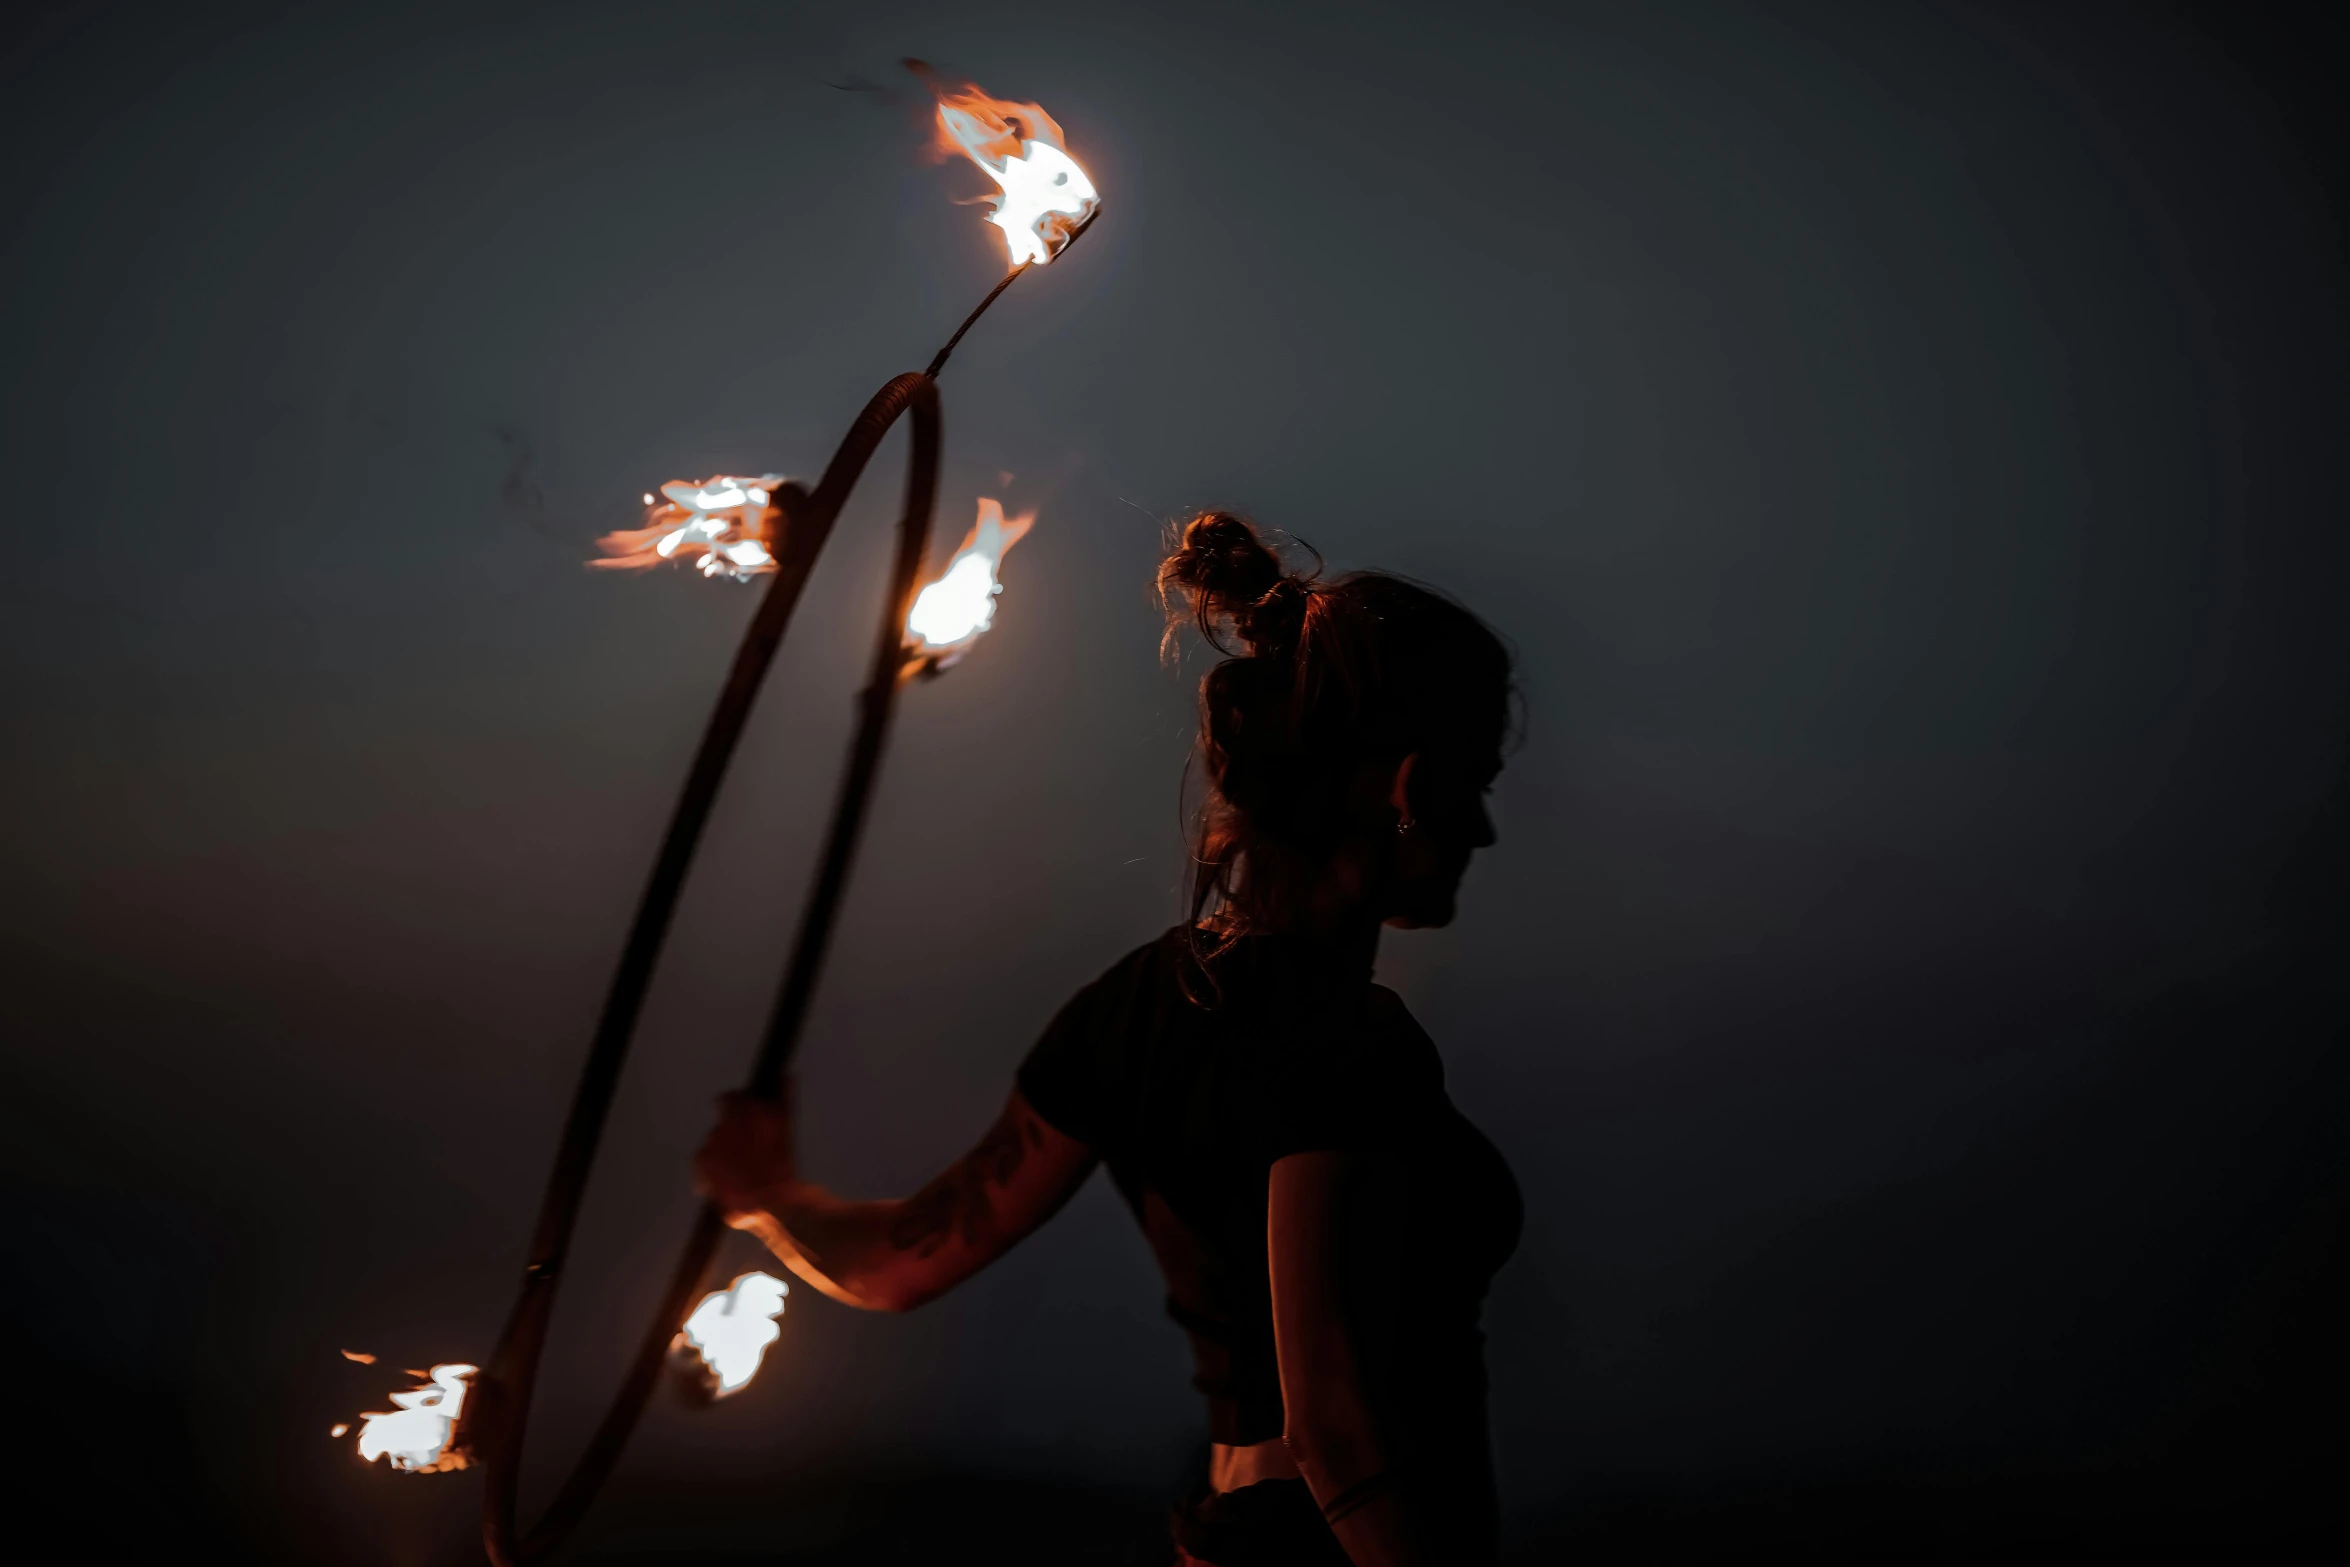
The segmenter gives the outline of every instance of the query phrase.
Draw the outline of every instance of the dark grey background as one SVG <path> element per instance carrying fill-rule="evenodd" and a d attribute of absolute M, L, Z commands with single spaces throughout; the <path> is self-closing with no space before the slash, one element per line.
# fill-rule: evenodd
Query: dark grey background
<path fill-rule="evenodd" d="M 987 1122 L 1024 1047 L 1066 993 L 1175 916 L 1190 675 L 1161 668 L 1146 587 L 1166 517 L 1218 503 L 1464 597 L 1522 649 L 1530 723 L 1456 929 L 1392 940 L 1381 963 L 1444 1046 L 1454 1092 L 1519 1170 L 1531 1221 L 1488 1313 L 1502 1477 L 1518 1551 L 1643 1559 L 1794 1536 L 1900 1558 L 2070 1530 L 2101 1540 L 2268 1529 L 2339 1473 L 2346 1077 L 2341 1037 L 2345 319 L 2339 59 L 2309 14 L 2160 8 L 1681 4 L 1637 7 L 606 6 L 311 13 L 221 6 L 24 12 L 8 25 L 0 353 L 6 376 L 5 1102 L 11 1356 L 57 1467 L 43 1496 L 100 1532 L 231 1542 L 246 1559 L 464 1560 L 477 1482 L 366 1471 L 326 1432 L 426 1362 L 487 1351 L 626 912 L 752 593 L 677 573 L 618 578 L 579 564 L 663 478 L 817 466 L 867 391 L 925 356 L 1001 266 L 970 168 L 928 165 L 908 52 L 1053 111 L 1108 199 L 1085 245 L 1011 292 L 948 373 L 945 532 L 985 493 L 1042 511 L 981 650 L 910 699 L 803 1065 L 811 1165 L 850 1192 L 910 1188 Z M 799 1291 L 755 1391 L 702 1417 L 660 1407 L 582 1548 L 632 1560 L 820 1545 L 940 1560 L 920 1539 L 1146 1538 L 1204 1431 L 1144 1248 L 1102 1185 L 987 1277 L 910 1319 L 862 1318 Z M 717 817 L 607 1143 L 545 1383 L 537 1465 L 550 1478 L 602 1401 L 690 1208 L 683 1161 L 751 1050 L 823 811 L 886 548 L 887 456 L 823 566 Z"/>

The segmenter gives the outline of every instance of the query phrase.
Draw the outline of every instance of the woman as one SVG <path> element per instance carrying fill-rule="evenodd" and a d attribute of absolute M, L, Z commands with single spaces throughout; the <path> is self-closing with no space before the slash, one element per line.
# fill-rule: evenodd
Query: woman
<path fill-rule="evenodd" d="M 1471 613 L 1419 586 L 1375 572 L 1324 580 L 1290 573 L 1245 520 L 1214 512 L 1191 520 L 1159 572 L 1162 597 L 1227 656 L 1201 682 L 1201 750 L 1208 782 L 1190 921 L 1128 956 L 1066 1005 L 1024 1062 L 1003 1114 L 969 1154 L 910 1199 L 852 1202 L 798 1179 L 789 1106 L 731 1098 L 696 1164 L 702 1188 L 811 1286 L 860 1309 L 906 1311 L 956 1286 L 1051 1217 L 1102 1161 L 1146 1233 L 1169 1285 L 1168 1311 L 1190 1334 L 1214 1443 L 1207 1486 L 1175 1514 L 1182 1560 L 1230 1566 L 1327 1562 L 1365 1567 L 1492 1560 L 1497 1535 L 1478 1314 L 1490 1277 L 1514 1248 L 1522 1215 L 1515 1183 L 1498 1153 L 1448 1102 L 1435 1049 L 1393 993 L 1370 982 L 1380 928 L 1445 925 L 1471 854 L 1495 841 L 1483 798 L 1500 768 L 1513 694 L 1508 651 Z"/>

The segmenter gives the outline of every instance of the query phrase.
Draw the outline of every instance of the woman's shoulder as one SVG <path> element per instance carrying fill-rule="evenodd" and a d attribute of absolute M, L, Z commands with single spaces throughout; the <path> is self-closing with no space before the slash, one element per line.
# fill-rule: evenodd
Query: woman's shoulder
<path fill-rule="evenodd" d="M 1375 983 L 1365 986 L 1359 1006 L 1332 1018 L 1330 1027 L 1303 1032 L 1297 1041 L 1308 1055 L 1319 1058 L 1319 1064 L 1347 1067 L 1349 1075 L 1404 1091 L 1443 1091 L 1443 1069 L 1436 1043 L 1399 996 L 1389 988 Z"/>
<path fill-rule="evenodd" d="M 1072 996 L 1047 1028 L 1045 1044 L 1063 1050 L 1090 1048 L 1122 1038 L 1146 1014 L 1165 1011 L 1171 997 L 1180 990 L 1179 967 L 1184 954 L 1180 928 L 1163 933 L 1124 954 Z"/>
<path fill-rule="evenodd" d="M 1392 990 L 1370 984 L 1357 1006 L 1316 1026 L 1292 1031 L 1274 1048 L 1262 1115 L 1268 1158 L 1318 1150 L 1361 1151 L 1392 1149 L 1410 1140 L 1448 1105 L 1442 1067 L 1434 1042 Z"/>
<path fill-rule="evenodd" d="M 1399 995 L 1388 987 L 1373 982 L 1368 988 L 1364 1024 L 1366 1032 L 1403 1048 L 1435 1052 L 1434 1042 Z"/>
<path fill-rule="evenodd" d="M 1130 1075 L 1134 1041 L 1153 1013 L 1164 1013 L 1176 972 L 1169 932 L 1130 951 L 1074 994 L 1049 1024 L 1019 1066 L 1015 1082 L 1031 1106 L 1059 1131 L 1100 1150 L 1118 1135 L 1116 1106 L 1126 1098 L 1118 1087 Z"/>
<path fill-rule="evenodd" d="M 1120 1011 L 1138 1001 L 1162 1003 L 1168 992 L 1180 987 L 1180 968 L 1187 955 L 1184 928 L 1175 926 L 1127 952 L 1078 991 L 1070 1006 L 1091 1011 Z"/>
<path fill-rule="evenodd" d="M 1346 1061 L 1355 1076 L 1402 1077 L 1442 1090 L 1442 1067 L 1433 1041 L 1394 990 L 1367 981 L 1333 988 L 1321 980 L 1303 988 L 1280 984 L 1280 972 L 1259 972 L 1228 954 L 1202 953 L 1194 929 L 1178 924 L 1125 953 L 1072 996 L 1049 1032 L 1107 1043 L 1192 1024 L 1285 1068 L 1311 1070 Z"/>

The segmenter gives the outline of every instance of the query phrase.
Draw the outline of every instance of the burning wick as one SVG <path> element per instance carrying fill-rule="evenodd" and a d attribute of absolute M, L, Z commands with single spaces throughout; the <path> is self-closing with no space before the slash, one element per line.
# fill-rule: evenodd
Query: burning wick
<path fill-rule="evenodd" d="M 467 1391 L 467 1380 L 479 1368 L 468 1364 L 443 1364 L 432 1367 L 427 1385 L 389 1395 L 396 1411 L 364 1413 L 356 1450 L 369 1463 L 387 1454 L 394 1470 L 425 1473 L 463 1469 L 469 1464 L 465 1454 L 450 1450 L 449 1442 Z M 339 1438 L 349 1430 L 348 1424 L 337 1424 L 331 1434 Z"/>
<path fill-rule="evenodd" d="M 703 575 L 742 581 L 775 568 L 770 547 L 773 492 L 785 482 L 782 475 L 769 474 L 753 477 L 717 476 L 702 482 L 672 481 L 661 486 L 661 501 L 648 494 L 645 528 L 615 531 L 597 541 L 608 557 L 591 563 L 600 567 L 631 569 L 653 566 L 674 559 L 699 557 L 697 564 Z"/>
<path fill-rule="evenodd" d="M 765 1272 L 755 1271 L 737 1277 L 728 1290 L 707 1294 L 691 1313 L 672 1344 L 673 1352 L 698 1351 L 713 1397 L 726 1397 L 748 1384 L 758 1369 L 766 1347 L 781 1336 L 774 1319 L 784 1311 L 788 1285 Z"/>
<path fill-rule="evenodd" d="M 997 596 L 1003 589 L 996 573 L 1004 554 L 1028 532 L 1036 517 L 1032 511 L 1007 521 L 997 500 L 981 497 L 973 529 L 940 577 L 921 589 L 907 618 L 908 648 L 943 667 L 959 658 L 991 625 Z"/>
<path fill-rule="evenodd" d="M 1001 191 L 987 220 L 1004 232 L 1011 264 L 1049 263 L 1099 209 L 1100 195 L 1082 168 L 1068 154 L 1059 124 L 1037 104 L 994 99 L 972 84 L 957 92 L 944 91 L 934 80 L 941 151 L 963 154 L 993 178 Z"/>

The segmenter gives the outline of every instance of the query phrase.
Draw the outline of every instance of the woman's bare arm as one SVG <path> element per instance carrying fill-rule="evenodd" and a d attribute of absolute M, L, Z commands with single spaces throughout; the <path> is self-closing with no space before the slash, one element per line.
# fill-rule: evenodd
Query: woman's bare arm
<path fill-rule="evenodd" d="M 1417 1567 L 1438 1559 L 1415 1511 L 1388 1434 L 1382 1432 L 1366 1387 L 1346 1293 L 1347 1205 L 1355 1184 L 1355 1156 L 1319 1151 L 1287 1156 L 1272 1165 L 1268 1205 L 1268 1247 L 1275 1339 L 1285 1416 L 1284 1440 L 1308 1485 L 1356 1567 Z"/>
<path fill-rule="evenodd" d="M 907 1311 L 943 1293 L 992 1262 L 1059 1210 L 1089 1175 L 1097 1160 L 1089 1147 L 1054 1130 L 1014 1091 L 996 1122 L 971 1150 L 912 1197 L 895 1201 L 849 1201 L 797 1178 L 788 1105 L 731 1097 L 695 1164 L 701 1188 L 727 1211 L 727 1223 L 757 1235 L 796 1275 L 834 1299 L 868 1310 Z"/>

